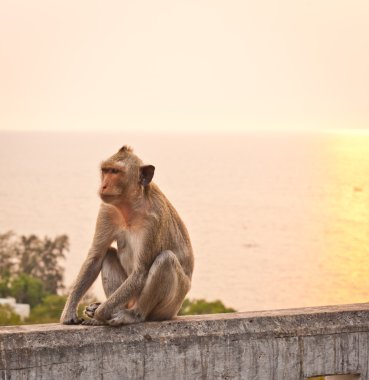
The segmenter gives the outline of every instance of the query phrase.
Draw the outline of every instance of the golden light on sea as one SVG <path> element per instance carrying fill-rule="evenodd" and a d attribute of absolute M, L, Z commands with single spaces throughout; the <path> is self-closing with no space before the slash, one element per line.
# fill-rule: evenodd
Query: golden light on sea
<path fill-rule="evenodd" d="M 320 260 L 317 270 L 317 279 L 320 283 L 322 305 L 329 298 L 329 303 L 332 303 L 332 296 L 335 303 L 369 302 L 369 139 L 363 133 L 342 133 L 330 138 L 329 154 L 325 157 L 321 157 L 321 181 L 324 181 L 325 203 L 323 210 L 319 210 L 322 214 L 322 221 L 325 234 L 325 243 L 319 256 Z M 327 284 L 328 278 L 327 273 L 335 273 L 335 284 Z M 329 297 L 324 290 L 328 288 L 332 289 L 333 285 L 338 291 Z"/>

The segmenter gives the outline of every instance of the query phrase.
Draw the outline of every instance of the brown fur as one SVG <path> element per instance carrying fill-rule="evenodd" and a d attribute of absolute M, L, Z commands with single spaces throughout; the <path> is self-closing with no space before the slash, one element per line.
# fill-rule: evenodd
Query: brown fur
<path fill-rule="evenodd" d="M 177 315 L 185 296 L 190 288 L 194 262 L 191 244 L 187 230 L 175 209 L 156 185 L 151 181 L 155 168 L 150 165 L 142 166 L 142 161 L 134 154 L 131 148 L 124 146 L 115 154 L 100 165 L 102 170 L 100 196 L 103 200 L 97 220 L 95 234 L 91 248 L 69 296 L 60 321 L 65 324 L 73 324 L 82 322 L 77 317 L 76 310 L 80 300 L 90 287 L 101 271 L 103 284 L 107 299 L 103 304 L 93 304 L 86 308 L 85 314 L 92 318 L 82 323 L 92 325 L 108 324 L 114 326 L 146 320 L 157 320 L 170 319 Z M 117 250 L 110 246 L 115 240 L 117 244 Z"/>

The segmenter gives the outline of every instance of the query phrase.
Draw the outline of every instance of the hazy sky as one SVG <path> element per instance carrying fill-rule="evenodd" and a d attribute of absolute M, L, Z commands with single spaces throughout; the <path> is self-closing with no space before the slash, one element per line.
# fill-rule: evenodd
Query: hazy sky
<path fill-rule="evenodd" d="M 252 128 L 369 128 L 369 0 L 222 0 L 145 0 L 141 1 L 1 0 L 0 8 L 0 130 L 7 130 L 198 130 L 213 131 L 244 130 Z"/>

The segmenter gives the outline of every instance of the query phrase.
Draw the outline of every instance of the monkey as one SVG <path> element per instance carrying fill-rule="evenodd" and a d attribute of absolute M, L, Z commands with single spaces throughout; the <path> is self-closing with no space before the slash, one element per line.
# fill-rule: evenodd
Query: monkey
<path fill-rule="evenodd" d="M 178 313 L 185 297 L 190 289 L 194 264 L 194 255 L 189 235 L 185 225 L 175 209 L 156 184 L 152 180 L 155 169 L 154 165 L 144 165 L 142 161 L 133 151 L 131 147 L 125 145 L 101 164 L 101 185 L 99 189 L 99 195 L 102 200 L 98 214 L 92 245 L 73 285 L 60 319 L 61 324 L 82 324 L 92 326 L 103 325 L 118 326 L 150 320 L 158 321 L 173 319 Z M 100 272 L 106 298 L 105 302 L 92 304 L 86 307 L 84 313 L 89 319 L 79 319 L 76 310 L 81 299 L 94 282 Z M 113 242 L 117 248 L 112 247 Z"/>

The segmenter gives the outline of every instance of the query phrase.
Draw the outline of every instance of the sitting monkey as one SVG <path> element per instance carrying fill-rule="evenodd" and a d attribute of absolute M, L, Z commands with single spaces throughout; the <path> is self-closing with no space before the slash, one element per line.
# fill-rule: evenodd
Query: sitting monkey
<path fill-rule="evenodd" d="M 174 208 L 157 186 L 151 182 L 155 168 L 151 165 L 143 165 L 141 160 L 135 155 L 130 147 L 123 146 L 118 152 L 101 164 L 101 187 L 99 192 L 102 202 L 97 220 L 92 246 L 73 286 L 61 317 L 61 324 L 109 325 L 116 326 L 148 320 L 166 320 L 176 316 L 190 287 L 194 263 L 193 253 L 187 229 Z M 101 304 L 95 303 L 85 308 L 85 314 L 91 318 L 85 321 L 78 319 L 76 311 L 80 300 L 96 279 L 101 270 L 102 281 L 107 300 Z M 115 240 L 117 249 L 110 246 Z"/>

